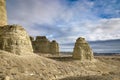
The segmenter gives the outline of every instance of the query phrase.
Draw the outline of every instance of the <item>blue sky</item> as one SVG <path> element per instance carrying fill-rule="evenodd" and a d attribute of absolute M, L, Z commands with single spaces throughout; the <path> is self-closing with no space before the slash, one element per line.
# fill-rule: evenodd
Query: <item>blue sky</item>
<path fill-rule="evenodd" d="M 119 39 L 120 39 L 120 0 L 6 0 L 7 2 L 8 22 L 10 24 L 19 24 L 23 26 L 31 36 L 36 36 L 41 35 L 41 36 L 45 35 L 46 36 L 51 40 L 55 39 L 56 40 L 61 44 L 71 43 L 75 42 L 76 39 L 81 36 L 86 38 L 86 40 L 91 41 L 100 40 Z M 69 50 L 69 46 L 65 45 L 61 45 L 61 50 Z"/>

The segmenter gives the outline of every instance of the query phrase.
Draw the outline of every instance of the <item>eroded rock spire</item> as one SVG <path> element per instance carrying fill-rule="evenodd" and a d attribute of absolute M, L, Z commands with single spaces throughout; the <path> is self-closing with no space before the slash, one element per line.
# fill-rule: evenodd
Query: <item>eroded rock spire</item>
<path fill-rule="evenodd" d="M 94 59 L 93 52 L 89 45 L 85 39 L 85 38 L 80 37 L 80 38 L 77 39 L 74 47 L 73 56 L 74 59 L 86 60 L 90 60 L 90 61 Z"/>
<path fill-rule="evenodd" d="M 7 24 L 7 19 L 6 6 L 6 0 L 0 0 L 0 26 L 8 25 Z"/>

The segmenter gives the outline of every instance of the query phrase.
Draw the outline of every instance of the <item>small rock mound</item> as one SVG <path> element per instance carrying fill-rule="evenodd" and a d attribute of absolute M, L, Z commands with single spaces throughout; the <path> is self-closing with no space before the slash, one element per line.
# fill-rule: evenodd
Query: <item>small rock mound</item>
<path fill-rule="evenodd" d="M 14 54 L 20 55 L 29 54 L 33 53 L 32 45 L 31 44 L 30 39 L 26 31 L 25 30 L 25 29 L 18 25 L 6 25 L 2 27 L 0 27 L 0 49 L 3 50 L 10 52 Z"/>
<path fill-rule="evenodd" d="M 87 60 L 93 60 L 94 59 L 93 52 L 86 40 L 83 38 L 81 37 L 77 39 L 74 47 L 73 56 L 74 59 Z"/>

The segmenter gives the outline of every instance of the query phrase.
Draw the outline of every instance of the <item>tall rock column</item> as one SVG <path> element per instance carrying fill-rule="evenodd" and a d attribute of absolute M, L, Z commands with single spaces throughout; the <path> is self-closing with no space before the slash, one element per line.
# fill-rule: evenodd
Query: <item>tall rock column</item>
<path fill-rule="evenodd" d="M 25 29 L 18 25 L 7 25 L 7 21 L 6 6 L 6 0 L 0 0 L 0 50 L 4 50 L 10 52 L 14 54 L 21 55 L 29 54 L 33 53 L 33 49 L 31 44 L 30 39 Z"/>
<path fill-rule="evenodd" d="M 7 25 L 7 20 L 6 7 L 6 0 L 0 0 L 0 27 L 4 27 L 2 26 Z"/>
<path fill-rule="evenodd" d="M 74 59 L 87 60 L 93 60 L 94 59 L 93 52 L 86 40 L 83 38 L 81 37 L 77 39 L 74 47 L 73 56 Z"/>

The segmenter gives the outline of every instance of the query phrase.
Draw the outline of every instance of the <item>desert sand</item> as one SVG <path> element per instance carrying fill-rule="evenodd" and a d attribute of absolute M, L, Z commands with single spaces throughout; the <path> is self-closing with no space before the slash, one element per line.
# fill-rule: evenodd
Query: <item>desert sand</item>
<path fill-rule="evenodd" d="M 0 80 L 120 80 L 120 56 L 95 56 L 95 60 L 93 61 L 84 61 L 76 60 L 72 59 L 70 55 L 62 55 L 58 57 L 54 56 L 53 58 L 50 54 L 49 56 L 33 54 L 29 55 L 22 55 L 20 56 L 6 52 L 1 50 L 0 53 Z"/>

